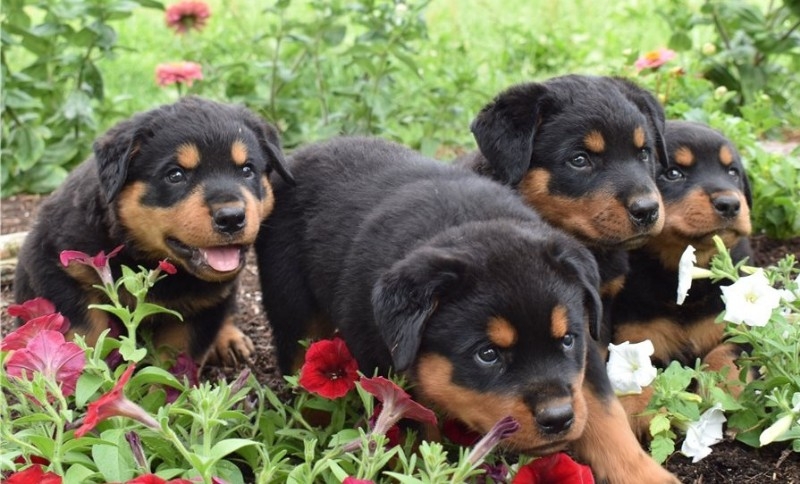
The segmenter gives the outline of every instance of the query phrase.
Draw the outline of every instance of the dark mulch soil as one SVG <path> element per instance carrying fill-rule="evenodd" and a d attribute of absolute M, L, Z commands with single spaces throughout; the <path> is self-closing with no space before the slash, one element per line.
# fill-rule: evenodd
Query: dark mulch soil
<path fill-rule="evenodd" d="M 760 449 L 754 449 L 734 441 L 725 441 L 714 446 L 712 454 L 696 464 L 692 464 L 691 460 L 679 454 L 674 455 L 665 466 L 686 483 L 698 484 L 715 483 L 765 483 L 800 484 L 800 455 L 776 446 Z M 261 296 L 255 264 L 251 253 L 248 264 L 244 272 L 240 289 L 240 313 L 238 317 L 238 326 L 251 337 L 257 349 L 257 356 L 249 366 L 260 382 L 276 389 L 281 387 L 281 379 L 275 365 L 269 327 L 265 319 L 260 303 Z M 0 201 L 0 233 L 5 234 L 28 230 L 40 197 L 27 195 L 10 197 Z M 787 240 L 774 240 L 761 236 L 756 236 L 751 239 L 755 254 L 752 262 L 756 265 L 763 266 L 774 262 L 788 253 L 800 254 L 800 236 Z M 235 377 L 242 368 L 205 367 L 203 374 L 210 379 Z M 13 295 L 8 283 L 2 286 L 2 303 L 0 308 L 5 330 L 8 319 L 5 309 L 13 300 Z"/>

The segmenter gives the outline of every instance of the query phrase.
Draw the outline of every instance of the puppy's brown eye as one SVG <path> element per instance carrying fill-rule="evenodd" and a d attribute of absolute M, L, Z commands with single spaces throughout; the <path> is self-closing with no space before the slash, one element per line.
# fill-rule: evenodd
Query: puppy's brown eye
<path fill-rule="evenodd" d="M 729 176 L 736 178 L 738 178 L 740 174 L 738 169 L 734 168 L 729 168 L 727 172 Z"/>
<path fill-rule="evenodd" d="M 644 162 L 648 162 L 650 159 L 650 153 L 648 149 L 642 149 L 638 154 L 637 156 L 639 161 Z"/>
<path fill-rule="evenodd" d="M 476 352 L 475 357 L 478 362 L 483 365 L 494 365 L 499 361 L 500 357 L 498 350 L 493 346 L 489 345 L 481 348 Z"/>
<path fill-rule="evenodd" d="M 249 179 L 253 178 L 255 176 L 255 172 L 252 165 L 248 164 L 247 164 L 242 167 L 242 174 L 244 178 Z"/>
<path fill-rule="evenodd" d="M 675 168 L 671 168 L 667 170 L 666 170 L 663 175 L 667 180 L 672 181 L 680 180 L 680 179 L 684 178 L 684 174 L 679 170 Z"/>
<path fill-rule="evenodd" d="M 590 163 L 588 157 L 583 154 L 576 156 L 569 161 L 570 165 L 575 168 L 582 169 L 589 167 Z"/>
<path fill-rule="evenodd" d="M 574 346 L 575 338 L 573 334 L 571 333 L 566 333 L 562 339 L 562 345 L 565 349 L 569 349 L 573 347 Z"/>
<path fill-rule="evenodd" d="M 183 170 L 176 168 L 174 168 L 167 173 L 166 178 L 168 182 L 175 184 L 183 182 L 185 179 L 185 174 Z"/>

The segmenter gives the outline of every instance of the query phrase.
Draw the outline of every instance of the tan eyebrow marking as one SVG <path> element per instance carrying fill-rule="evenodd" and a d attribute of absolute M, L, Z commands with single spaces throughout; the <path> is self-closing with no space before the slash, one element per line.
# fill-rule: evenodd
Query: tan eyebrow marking
<path fill-rule="evenodd" d="M 179 165 L 186 169 L 193 169 L 200 163 L 200 152 L 196 145 L 192 143 L 186 143 L 179 146 L 176 151 L 176 158 Z"/>
<path fill-rule="evenodd" d="M 551 316 L 551 335 L 556 339 L 562 339 L 567 334 L 568 324 L 567 311 L 565 307 L 561 305 L 556 305 L 553 309 Z"/>
<path fill-rule="evenodd" d="M 720 161 L 723 165 L 728 166 L 733 162 L 733 154 L 731 150 L 727 145 L 723 145 L 720 149 L 719 156 Z"/>
<path fill-rule="evenodd" d="M 597 130 L 593 130 L 588 133 L 584 139 L 584 144 L 587 149 L 595 153 L 602 153 L 605 149 L 605 141 L 601 133 Z"/>
<path fill-rule="evenodd" d="M 488 336 L 491 341 L 499 347 L 504 348 L 510 347 L 516 343 L 517 339 L 517 331 L 510 322 L 503 318 L 495 317 L 490 320 L 487 329 Z"/>
<path fill-rule="evenodd" d="M 674 155 L 674 159 L 676 163 L 682 166 L 688 167 L 693 165 L 695 161 L 693 151 L 692 153 L 691 149 L 685 146 L 681 146 L 675 150 Z"/>
<path fill-rule="evenodd" d="M 645 131 L 641 126 L 637 126 L 634 130 L 633 134 L 633 138 L 634 144 L 636 148 L 643 148 L 645 144 Z"/>
<path fill-rule="evenodd" d="M 236 140 L 231 147 L 231 156 L 235 164 L 241 166 L 246 162 L 248 155 L 248 151 L 247 147 L 244 142 L 240 140 Z"/>

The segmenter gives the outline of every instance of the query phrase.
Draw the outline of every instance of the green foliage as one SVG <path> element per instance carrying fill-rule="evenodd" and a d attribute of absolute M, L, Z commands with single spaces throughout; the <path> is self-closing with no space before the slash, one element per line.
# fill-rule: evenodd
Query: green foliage
<path fill-rule="evenodd" d="M 85 158 L 97 129 L 97 108 L 106 94 L 99 60 L 112 56 L 118 40 L 112 23 L 129 17 L 140 6 L 160 8 L 161 3 L 151 0 L 75 0 L 55 2 L 42 1 L 8 0 L 2 3 L 2 51 L 0 55 L 3 82 L 2 97 L 2 135 L 0 181 L 4 193 L 20 191 L 42 193 L 51 191 L 63 180 L 69 169 Z"/>
<path fill-rule="evenodd" d="M 674 29 L 668 45 L 677 51 L 689 51 L 696 47 L 693 41 L 693 31 L 698 30 L 704 32 L 710 29 L 713 33 L 707 43 L 701 46 L 702 53 L 700 66 L 704 76 L 718 86 L 723 86 L 735 93 L 725 105 L 726 112 L 740 114 L 743 107 L 752 102 L 763 92 L 776 101 L 773 106 L 778 114 L 798 116 L 800 113 L 786 109 L 800 87 L 800 79 L 797 74 L 797 67 L 800 60 L 800 13 L 795 0 L 768 2 L 765 6 L 745 0 L 728 1 L 705 0 L 697 12 L 685 7 L 686 3 L 679 0 L 671 0 L 660 12 Z"/>

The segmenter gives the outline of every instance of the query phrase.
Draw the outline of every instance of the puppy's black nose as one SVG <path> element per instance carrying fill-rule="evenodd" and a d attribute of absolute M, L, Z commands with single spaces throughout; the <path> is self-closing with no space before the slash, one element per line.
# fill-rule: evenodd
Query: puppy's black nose
<path fill-rule="evenodd" d="M 545 407 L 538 409 L 535 416 L 537 424 L 543 433 L 550 434 L 555 434 L 560 433 L 570 428 L 574 421 L 574 414 L 571 404 L 562 404 Z"/>
<path fill-rule="evenodd" d="M 228 234 L 232 234 L 241 230 L 245 225 L 245 212 L 243 207 L 226 206 L 216 209 L 213 214 L 213 221 L 215 229 Z"/>
<path fill-rule="evenodd" d="M 712 204 L 715 210 L 724 218 L 733 218 L 738 215 L 740 208 L 740 202 L 739 198 L 733 195 L 719 195 L 712 198 Z"/>
<path fill-rule="evenodd" d="M 657 200 L 651 199 L 636 199 L 628 207 L 629 216 L 636 225 L 643 227 L 647 227 L 653 225 L 658 220 L 659 212 L 659 204 Z"/>

